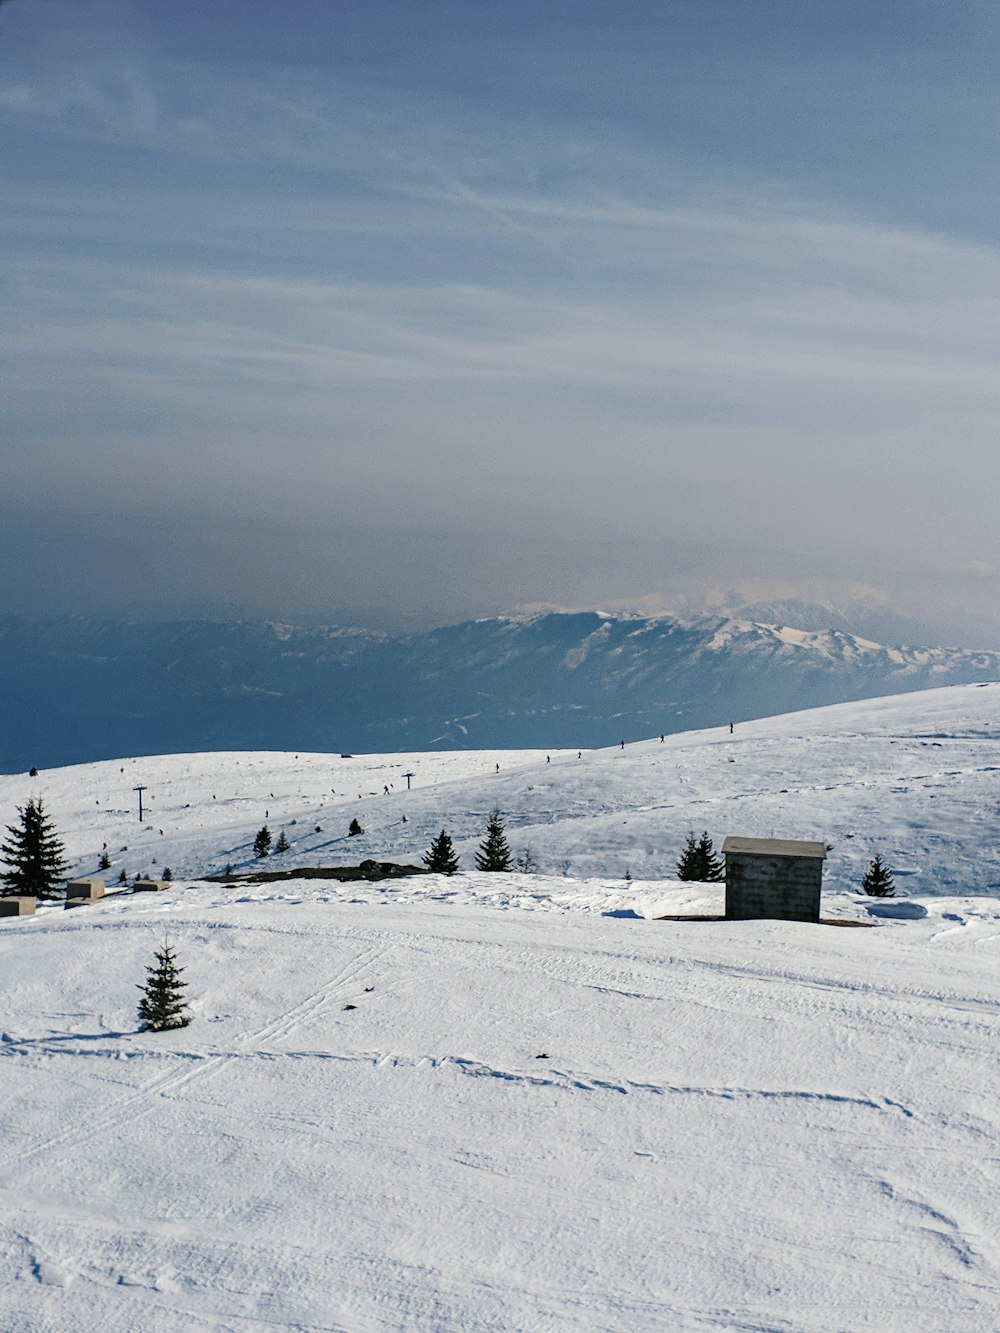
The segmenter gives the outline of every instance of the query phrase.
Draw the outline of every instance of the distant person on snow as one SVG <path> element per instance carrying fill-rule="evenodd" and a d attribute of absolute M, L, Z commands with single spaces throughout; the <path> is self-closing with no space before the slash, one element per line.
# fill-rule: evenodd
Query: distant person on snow
<path fill-rule="evenodd" d="M 729 734 L 733 734 L 734 729 L 734 725 L 731 721 L 729 724 Z"/>

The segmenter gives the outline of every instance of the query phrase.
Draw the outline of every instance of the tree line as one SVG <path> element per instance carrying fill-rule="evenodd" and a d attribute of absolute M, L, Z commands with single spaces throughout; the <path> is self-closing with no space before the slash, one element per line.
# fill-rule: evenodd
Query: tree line
<path fill-rule="evenodd" d="M 60 898 L 68 866 L 62 843 L 40 797 L 31 797 L 23 807 L 18 807 L 19 821 L 6 827 L 8 839 L 0 845 L 0 854 L 9 868 L 0 875 L 0 896 L 27 895 L 43 900 Z M 477 871 L 530 873 L 538 868 L 529 846 L 515 859 L 507 840 L 502 812 L 497 806 L 489 813 L 484 835 L 474 858 Z M 681 881 L 716 882 L 724 879 L 724 860 L 715 853 L 713 842 L 706 830 L 698 837 L 690 831 L 676 865 L 676 877 Z M 459 859 L 450 836 L 443 827 L 421 860 L 429 872 L 453 875 L 459 868 Z M 895 888 L 891 870 L 877 854 L 866 870 L 860 889 L 867 895 L 878 897 L 893 896 Z M 267 857 L 272 851 L 272 836 L 266 824 L 255 835 L 253 846 L 255 858 Z M 283 829 L 273 850 L 281 854 L 291 848 Z M 351 820 L 348 835 L 356 836 L 365 832 L 355 817 Z M 170 871 L 164 871 L 164 878 L 171 878 Z"/>

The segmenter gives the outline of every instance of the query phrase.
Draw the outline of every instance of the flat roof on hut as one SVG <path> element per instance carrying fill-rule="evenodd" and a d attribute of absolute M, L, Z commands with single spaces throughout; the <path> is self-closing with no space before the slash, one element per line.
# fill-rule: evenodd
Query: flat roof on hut
<path fill-rule="evenodd" d="M 722 848 L 723 854 L 732 853 L 744 853 L 773 856 L 809 857 L 826 858 L 826 848 L 823 842 L 739 837 L 727 837 Z"/>

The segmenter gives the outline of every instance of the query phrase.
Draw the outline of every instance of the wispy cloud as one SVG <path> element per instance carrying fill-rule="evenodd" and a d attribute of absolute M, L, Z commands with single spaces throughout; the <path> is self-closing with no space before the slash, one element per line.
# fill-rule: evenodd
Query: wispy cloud
<path fill-rule="evenodd" d="M 993 450 L 1000 414 L 993 350 L 1000 334 L 1000 249 L 752 171 L 722 172 L 683 145 L 655 141 L 618 121 L 599 138 L 527 106 L 517 112 L 456 93 L 391 87 L 368 74 L 273 67 L 251 74 L 190 59 L 166 60 L 125 3 L 106 4 L 107 45 L 95 30 L 63 33 L 63 48 L 0 78 L 0 122 L 23 147 L 0 209 L 0 233 L 15 276 L 7 302 L 6 407 L 14 442 L 3 465 L 8 489 L 33 497 L 108 491 L 140 507 L 155 495 L 179 509 L 210 496 L 312 517 L 363 506 L 446 524 L 485 492 L 516 528 L 695 537 L 708 521 L 747 543 L 781 523 L 783 550 L 864 551 L 866 559 L 979 569 L 996 567 Z"/>

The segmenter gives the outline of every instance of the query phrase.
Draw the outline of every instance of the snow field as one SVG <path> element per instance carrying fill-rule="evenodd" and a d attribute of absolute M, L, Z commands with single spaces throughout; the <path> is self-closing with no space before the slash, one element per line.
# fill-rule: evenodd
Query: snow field
<path fill-rule="evenodd" d="M 959 688 L 796 715 L 597 753 L 396 756 L 178 755 L 0 779 L 0 820 L 39 791 L 83 874 L 113 830 L 130 870 L 171 864 L 179 881 L 166 895 L 116 895 L 95 906 L 0 924 L 0 1328 L 16 1333 L 92 1330 L 685 1329 L 995 1331 L 1000 1300 L 1000 907 L 995 830 L 1000 687 Z M 664 914 L 721 910 L 721 886 L 681 885 L 668 878 L 686 829 L 764 835 L 773 832 L 831 841 L 823 915 L 872 928 L 651 920 Z M 194 874 L 253 863 L 248 847 L 263 818 L 299 845 L 264 866 L 416 857 L 443 823 L 456 837 L 466 867 L 494 800 L 506 811 L 513 849 L 529 842 L 545 874 L 429 876 L 370 884 L 308 880 L 210 885 Z M 157 1035 L 136 1032 L 137 985 L 166 931 L 190 982 L 191 1027 Z M 878 849 L 892 865 L 907 896 L 886 903 L 857 897 L 855 872 Z M 127 798 L 137 781 L 148 785 L 150 824 L 140 827 Z M 366 826 L 364 838 L 345 837 L 352 814 Z M 398 764 L 420 777 L 400 792 Z"/>
<path fill-rule="evenodd" d="M 1000 908 L 954 935 L 946 913 L 893 929 L 849 930 L 780 923 L 657 923 L 566 912 L 543 915 L 422 903 L 388 907 L 326 901 L 304 881 L 297 900 L 227 901 L 214 887 L 145 906 L 126 900 L 56 916 L 2 939 L 6 1024 L 0 1046 L 2 1312 L 10 1329 L 405 1328 L 993 1328 L 1000 1285 L 996 972 Z M 195 1022 L 159 1036 L 134 1032 L 135 985 L 166 925 L 188 969 Z"/>

